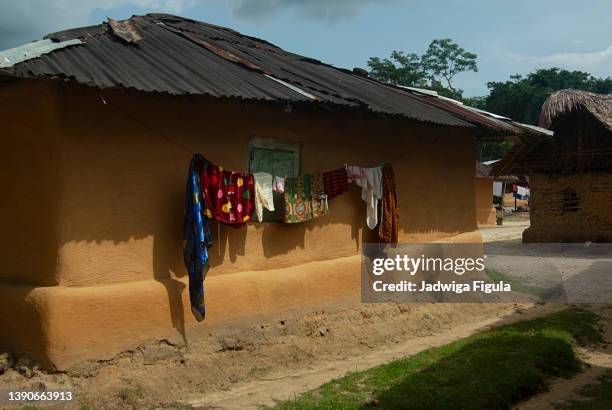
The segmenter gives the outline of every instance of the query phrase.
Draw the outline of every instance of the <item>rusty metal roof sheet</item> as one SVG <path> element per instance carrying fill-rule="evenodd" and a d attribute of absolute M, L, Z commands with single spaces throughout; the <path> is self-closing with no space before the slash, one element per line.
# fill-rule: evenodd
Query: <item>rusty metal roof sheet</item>
<path fill-rule="evenodd" d="M 465 105 L 461 102 L 450 98 L 439 95 L 436 91 L 411 87 L 399 87 L 408 90 L 423 99 L 428 100 L 431 104 L 444 109 L 468 121 L 480 124 L 497 131 L 501 136 L 522 135 L 552 136 L 553 132 L 549 130 L 539 127 L 514 121 L 507 117 L 476 108 Z"/>
<path fill-rule="evenodd" d="M 0 70 L 4 74 L 28 78 L 50 77 L 64 79 L 99 88 L 124 87 L 142 91 L 163 92 L 174 94 L 200 94 L 218 97 L 234 97 L 245 99 L 333 104 L 446 125 L 469 127 L 482 125 L 465 119 L 416 97 L 408 92 L 299 55 L 287 52 L 263 40 L 243 35 L 233 30 L 184 18 L 162 14 L 150 14 L 143 16 L 134 16 L 128 20 L 68 30 L 48 35 L 44 40 L 56 43 L 78 40 L 84 44 L 58 49 Z"/>

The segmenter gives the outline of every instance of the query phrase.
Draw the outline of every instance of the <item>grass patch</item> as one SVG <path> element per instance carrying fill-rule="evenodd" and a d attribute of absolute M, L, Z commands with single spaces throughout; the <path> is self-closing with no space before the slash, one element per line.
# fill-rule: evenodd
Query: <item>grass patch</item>
<path fill-rule="evenodd" d="M 555 405 L 555 408 L 566 410 L 607 410 L 612 409 L 612 371 L 608 371 L 601 377 L 597 381 L 597 383 L 586 386 L 578 393 L 584 398 L 580 400 L 571 400 L 565 403 Z"/>
<path fill-rule="evenodd" d="M 597 330 L 598 316 L 588 311 L 575 308 L 570 308 L 545 317 L 496 328 L 447 345 L 426 350 L 416 355 L 360 372 L 356 372 L 330 382 L 293 400 L 278 403 L 277 409 L 366 409 L 370 408 L 405 409 L 478 409 L 485 408 L 502 409 L 543 389 L 551 377 L 570 377 L 580 371 L 581 366 L 572 348 L 573 343 L 599 343 L 603 339 Z"/>

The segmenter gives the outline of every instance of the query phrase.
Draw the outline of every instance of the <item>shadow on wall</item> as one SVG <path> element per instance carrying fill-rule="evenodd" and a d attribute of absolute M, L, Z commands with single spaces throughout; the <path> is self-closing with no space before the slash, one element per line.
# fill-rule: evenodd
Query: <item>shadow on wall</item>
<path fill-rule="evenodd" d="M 0 353 L 5 352 L 11 352 L 18 356 L 28 356 L 40 358 L 44 358 L 48 357 L 46 349 L 48 348 L 46 341 L 47 332 L 45 328 L 46 324 L 42 319 L 45 307 L 34 303 L 28 302 L 32 296 L 32 291 L 30 287 L 13 286 L 9 286 L 9 292 L 3 292 L 4 297 L 0 301 L 0 311 L 3 315 L 2 320 L 3 327 L 0 330 Z M 51 367 L 51 362 L 43 362 L 42 365 L 46 367 Z M 3 286 L 0 281 L 0 290 Z M 15 309 L 17 305 L 21 309 Z"/>
<path fill-rule="evenodd" d="M 473 206 L 473 146 L 471 138 L 454 129 L 411 121 L 373 117 L 357 117 L 350 113 L 297 111 L 288 114 L 278 107 L 255 107 L 204 98 L 167 96 L 105 91 L 103 105 L 98 91 L 75 87 L 63 90 L 64 105 L 70 108 L 62 119 L 62 189 L 59 246 L 77 243 L 78 247 L 70 248 L 69 263 L 61 267 L 60 280 L 72 284 L 88 284 L 80 275 L 84 271 L 101 279 L 97 282 L 141 279 L 150 273 L 152 259 L 153 278 L 167 289 L 173 325 L 184 335 L 185 325 L 183 298 L 185 286 L 180 279 L 186 275 L 181 253 L 185 180 L 191 152 L 172 144 L 165 136 L 207 156 L 230 169 L 245 169 L 249 135 L 275 136 L 304 142 L 301 167 L 303 171 L 332 170 L 346 161 L 366 166 L 391 160 L 395 169 L 401 215 L 401 230 L 405 233 L 456 232 L 475 228 L 475 217 L 466 214 Z M 365 205 L 356 186 L 350 192 L 330 201 L 331 215 L 301 224 L 287 225 L 273 223 L 236 229 L 223 227 L 218 241 L 216 224 L 212 226 L 215 246 L 211 251 L 211 265 L 216 268 L 224 261 L 244 267 L 252 265 L 240 259 L 257 244 L 261 259 L 275 264 L 295 249 L 306 249 L 298 255 L 303 260 L 334 257 L 334 249 L 344 246 L 344 252 L 359 252 L 360 244 L 374 240 L 376 232 L 365 228 Z M 203 109 L 215 120 L 204 124 L 193 119 L 201 118 Z M 309 254 L 310 244 L 326 244 Z M 232 141 L 232 150 L 221 142 L 223 137 Z M 148 238 L 153 237 L 152 250 Z M 252 238 L 261 239 L 258 245 Z"/>
<path fill-rule="evenodd" d="M 183 204 L 184 192 L 174 192 L 171 200 L 164 201 L 165 207 L 159 209 L 159 217 L 169 222 L 163 225 L 170 229 L 160 229 L 153 236 L 153 278 L 163 285 L 167 291 L 171 318 L 173 326 L 187 342 L 185 324 L 183 296 L 188 290 L 183 280 L 178 280 L 187 276 L 182 257 L 183 221 L 183 210 L 178 210 L 176 204 Z M 351 226 L 351 239 L 355 244 L 355 252 L 359 251 L 362 243 L 376 240 L 377 230 L 360 229 L 360 225 L 365 223 L 365 204 L 359 212 L 341 212 L 332 221 L 329 215 L 298 224 L 286 224 L 275 222 L 257 224 L 256 229 L 260 229 L 264 256 L 268 258 L 284 255 L 298 248 L 304 248 L 306 232 L 328 225 L 338 224 Z M 248 231 L 255 235 L 254 230 L 244 226 L 231 226 L 212 220 L 210 222 L 213 239 L 213 247 L 209 250 L 210 266 L 212 270 L 228 259 L 232 263 L 236 262 L 237 258 L 245 255 Z M 354 198 L 347 198 L 343 202 L 354 202 L 350 199 L 359 199 L 358 206 L 363 204 L 356 191 Z M 331 207 L 342 200 L 334 198 L 330 202 Z"/>

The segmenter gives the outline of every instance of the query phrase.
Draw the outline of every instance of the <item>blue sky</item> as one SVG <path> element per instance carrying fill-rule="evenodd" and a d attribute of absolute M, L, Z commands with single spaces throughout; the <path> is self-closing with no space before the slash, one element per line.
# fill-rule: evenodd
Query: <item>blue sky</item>
<path fill-rule="evenodd" d="M 478 54 L 479 72 L 459 74 L 454 82 L 470 96 L 487 94 L 487 81 L 501 81 L 516 73 L 525 74 L 535 69 L 554 66 L 586 71 L 602 77 L 612 76 L 612 2 L 607 0 L 305 0 L 24 0 L 18 1 L 0 0 L 0 50 L 38 39 L 47 33 L 67 28 L 100 23 L 108 16 L 118 19 L 149 12 L 167 12 L 230 27 L 246 34 L 260 37 L 288 50 L 346 68 L 365 67 L 370 56 L 387 57 L 392 50 L 422 53 L 433 38 L 449 37 L 468 50 Z"/>

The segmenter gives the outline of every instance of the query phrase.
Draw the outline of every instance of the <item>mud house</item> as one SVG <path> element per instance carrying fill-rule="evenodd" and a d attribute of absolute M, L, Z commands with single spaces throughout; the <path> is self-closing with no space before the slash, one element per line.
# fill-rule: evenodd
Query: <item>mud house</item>
<path fill-rule="evenodd" d="M 496 164 L 495 172 L 504 173 L 511 168 L 529 175 L 532 192 L 530 212 L 531 226 L 523 234 L 524 242 L 612 242 L 612 139 L 612 97 L 574 90 L 563 90 L 551 95 L 544 103 L 539 121 L 542 126 L 554 131 L 554 137 L 536 138 L 513 147 L 500 164 Z"/>
<path fill-rule="evenodd" d="M 0 348 L 36 357 L 63 369 L 80 360 L 105 357 L 149 339 L 178 333 L 188 338 L 217 327 L 240 325 L 257 319 L 359 301 L 360 245 L 372 239 L 365 223 L 365 207 L 357 187 L 330 201 L 329 215 L 302 224 L 252 223 L 239 229 L 213 225 L 215 245 L 210 251 L 211 268 L 206 280 L 207 320 L 197 325 L 190 313 L 181 248 L 185 182 L 188 164 L 193 152 L 199 152 L 228 169 L 251 170 L 255 150 L 270 152 L 269 167 L 282 166 L 285 174 L 334 169 L 348 163 L 370 166 L 390 161 L 395 169 L 401 213 L 400 240 L 419 242 L 439 240 L 475 241 L 474 141 L 478 138 L 495 138 L 534 131 L 440 102 L 428 96 L 373 81 L 359 71 L 354 73 L 285 51 L 269 43 L 220 27 L 169 15 L 148 15 L 50 34 L 42 40 L 0 53 L 1 178 L 3 187 L 0 286 Z"/>

